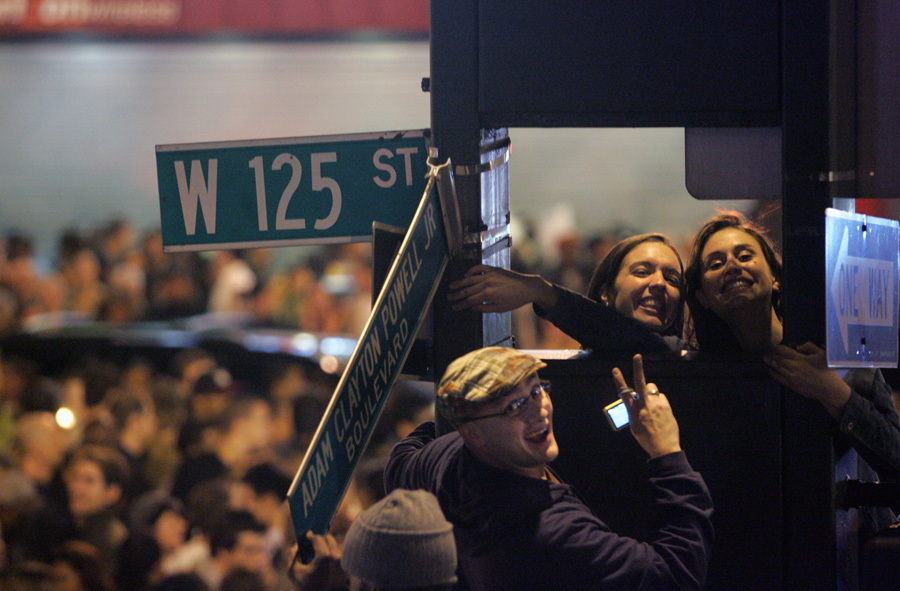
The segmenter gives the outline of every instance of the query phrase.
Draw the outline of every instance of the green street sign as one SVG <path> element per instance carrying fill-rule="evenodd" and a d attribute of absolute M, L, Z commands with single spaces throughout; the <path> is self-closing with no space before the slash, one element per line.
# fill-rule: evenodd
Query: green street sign
<path fill-rule="evenodd" d="M 441 205 L 436 184 L 429 182 L 417 211 L 374 306 L 364 330 L 338 384 L 288 493 L 289 506 L 297 539 L 302 542 L 307 529 L 319 535 L 325 533 L 349 484 L 353 472 L 368 443 L 388 395 L 403 367 L 449 259 L 449 253 Z"/>
<path fill-rule="evenodd" d="M 425 130 L 259 140 L 163 145 L 156 146 L 157 170 L 164 251 L 168 252 L 371 241 L 373 220 L 399 227 L 408 227 L 426 185 L 427 153 Z"/>

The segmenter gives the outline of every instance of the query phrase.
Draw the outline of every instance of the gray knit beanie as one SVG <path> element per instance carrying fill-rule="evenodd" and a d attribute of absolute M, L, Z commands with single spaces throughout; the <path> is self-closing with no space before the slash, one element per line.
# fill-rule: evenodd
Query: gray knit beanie
<path fill-rule="evenodd" d="M 344 542 L 341 563 L 346 573 L 380 588 L 391 589 L 456 583 L 457 554 L 451 524 L 445 519 L 435 496 L 424 490 L 395 489 L 383 499 L 358 515 L 347 532 Z"/>

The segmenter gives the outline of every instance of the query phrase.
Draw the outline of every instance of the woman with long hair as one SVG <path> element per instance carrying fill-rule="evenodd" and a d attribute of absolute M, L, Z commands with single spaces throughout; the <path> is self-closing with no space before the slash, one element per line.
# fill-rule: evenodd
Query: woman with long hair
<path fill-rule="evenodd" d="M 795 347 L 784 344 L 781 288 L 782 274 L 781 259 L 761 229 L 736 212 L 723 212 L 703 224 L 696 234 L 685 274 L 687 303 L 690 315 L 688 334 L 693 336 L 700 351 L 706 353 L 736 353 L 751 357 L 762 357 L 772 378 L 794 392 L 819 403 L 831 417 L 836 459 L 842 464 L 856 465 L 853 477 L 865 481 L 900 478 L 900 420 L 893 403 L 891 390 L 877 369 L 862 368 L 850 370 L 843 375 L 828 367 L 825 350 L 810 341 Z M 858 527 L 863 539 L 892 523 L 895 517 L 888 508 L 861 508 L 859 524 L 846 523 L 839 530 L 844 535 Z M 844 576 L 855 578 L 855 573 L 844 572 Z M 859 455 L 855 458 L 849 455 L 852 449 Z"/>
<path fill-rule="evenodd" d="M 741 353 L 761 356 L 773 378 L 796 393 L 819 402 L 834 420 L 840 433 L 877 471 L 900 477 L 900 420 L 894 407 L 891 391 L 878 370 L 853 370 L 842 378 L 837 371 L 828 367 L 825 351 L 811 341 L 792 348 L 782 343 L 783 333 L 781 288 L 782 270 L 781 259 L 761 229 L 736 212 L 724 212 L 707 221 L 696 233 L 685 275 L 687 304 L 690 315 L 688 333 L 692 334 L 698 348 L 705 353 Z"/>
<path fill-rule="evenodd" d="M 738 212 L 723 212 L 704 223 L 695 235 L 685 274 L 685 301 L 691 314 L 686 335 L 702 352 L 762 352 L 781 342 L 783 305 L 781 295 L 782 260 L 762 228 L 750 222 Z"/>

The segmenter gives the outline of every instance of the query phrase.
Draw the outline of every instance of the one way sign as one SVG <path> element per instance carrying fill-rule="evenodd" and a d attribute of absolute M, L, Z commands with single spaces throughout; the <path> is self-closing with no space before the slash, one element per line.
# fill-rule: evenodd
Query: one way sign
<path fill-rule="evenodd" d="M 828 209 L 826 213 L 826 266 L 829 301 L 827 315 L 828 362 L 830 367 L 896 367 L 898 359 L 898 290 L 898 268 L 900 264 L 900 222 Z"/>

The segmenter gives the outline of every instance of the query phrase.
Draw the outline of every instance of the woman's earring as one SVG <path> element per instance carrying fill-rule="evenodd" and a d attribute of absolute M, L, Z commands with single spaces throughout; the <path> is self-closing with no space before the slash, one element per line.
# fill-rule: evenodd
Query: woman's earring
<path fill-rule="evenodd" d="M 610 302 L 609 292 L 608 289 L 603 289 L 600 294 L 600 302 L 607 306 L 611 305 Z"/>

